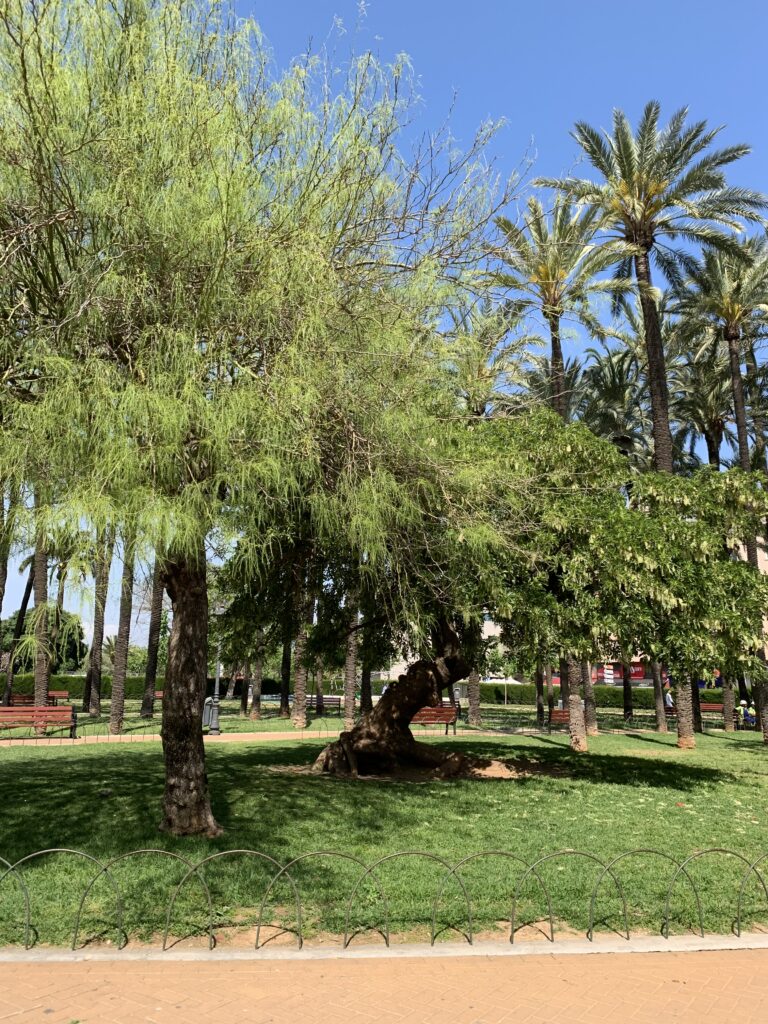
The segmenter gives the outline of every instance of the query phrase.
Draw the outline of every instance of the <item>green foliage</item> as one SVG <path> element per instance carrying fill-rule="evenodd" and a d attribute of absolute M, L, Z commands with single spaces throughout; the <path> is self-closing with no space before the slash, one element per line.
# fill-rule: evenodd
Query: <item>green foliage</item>
<path fill-rule="evenodd" d="M 87 650 L 80 616 L 74 613 L 62 611 L 55 649 L 52 653 L 52 660 L 54 671 L 72 671 L 80 668 L 87 654 Z M 18 671 L 23 672 L 30 670 L 34 661 L 34 644 L 33 640 L 34 620 L 34 612 L 30 611 L 25 621 L 26 629 L 16 649 L 15 664 Z M 0 649 L 5 653 L 10 652 L 18 613 L 16 612 L 0 622 Z"/>

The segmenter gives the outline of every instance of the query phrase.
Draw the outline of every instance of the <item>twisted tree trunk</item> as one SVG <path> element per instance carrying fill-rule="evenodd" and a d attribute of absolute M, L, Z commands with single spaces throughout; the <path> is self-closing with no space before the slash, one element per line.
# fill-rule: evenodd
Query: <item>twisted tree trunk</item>
<path fill-rule="evenodd" d="M 202 725 L 202 715 L 207 685 L 207 657 L 208 603 L 205 558 L 201 551 L 197 558 L 171 557 L 163 566 L 164 583 L 172 603 L 173 613 L 164 696 L 163 720 L 161 734 L 166 773 L 161 829 L 176 835 L 203 835 L 212 837 L 221 833 L 211 809 L 205 765 Z"/>
<path fill-rule="evenodd" d="M 160 560 L 156 557 L 153 570 L 149 628 L 144 690 L 140 714 L 142 718 L 153 718 L 157 675 L 159 642 L 162 619 L 162 606 L 164 589 L 162 574 L 162 567 Z"/>

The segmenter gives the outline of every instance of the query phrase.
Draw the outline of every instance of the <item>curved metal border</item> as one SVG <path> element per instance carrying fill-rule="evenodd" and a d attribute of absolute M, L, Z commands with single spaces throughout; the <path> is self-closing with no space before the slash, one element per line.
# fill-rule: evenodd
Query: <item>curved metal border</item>
<path fill-rule="evenodd" d="M 290 868 L 304 860 L 317 857 L 337 858 L 353 862 L 364 869 L 363 878 L 367 872 L 366 864 L 360 859 L 348 853 L 336 851 L 313 851 L 300 855 L 287 863 L 271 881 L 265 892 L 260 909 L 255 948 L 258 950 L 262 918 L 268 898 L 273 886 L 277 883 L 283 874 L 287 874 Z M 378 879 L 374 875 L 374 880 L 384 904 L 385 914 L 385 943 L 389 945 L 389 905 L 384 891 Z M 351 896 L 345 914 L 345 927 L 342 948 L 346 949 L 352 939 L 349 935 L 349 915 L 351 907 Z M 299 948 L 303 948 L 302 920 L 299 913 Z M 354 893 L 358 883 L 356 882 Z"/>
<path fill-rule="evenodd" d="M 435 899 L 433 906 L 433 920 L 432 925 L 434 937 L 436 929 L 436 912 L 438 903 L 443 894 L 446 882 L 463 866 L 471 861 L 486 857 L 497 856 L 512 860 L 529 868 L 528 862 L 521 857 L 508 851 L 492 850 L 472 854 L 460 860 L 444 878 L 443 883 Z M 538 872 L 534 871 L 536 877 L 543 889 L 547 899 L 551 930 L 553 930 L 552 904 L 548 888 Z M 473 932 L 470 924 L 469 943 L 473 945 Z M 510 942 L 512 942 L 512 933 L 510 933 Z"/>
<path fill-rule="evenodd" d="M 21 891 L 24 903 L 24 938 L 25 948 L 29 949 L 30 915 L 31 911 L 29 893 L 28 888 L 21 874 L 15 870 L 15 866 L 0 856 L 0 862 L 6 866 L 6 870 L 0 877 L 0 885 L 9 874 L 13 875 Z"/>
<path fill-rule="evenodd" d="M 77 912 L 72 942 L 72 949 L 76 949 L 76 942 L 79 929 L 81 915 L 87 898 L 93 886 L 101 876 L 119 862 L 138 856 L 166 856 L 181 862 L 191 869 L 195 868 L 191 861 L 174 852 L 160 849 L 148 848 L 128 852 L 106 862 L 103 868 L 93 877 L 84 891 Z M 118 929 L 122 937 L 118 945 L 118 949 L 124 948 L 128 941 L 127 937 L 122 927 L 123 920 L 124 900 L 121 905 L 120 919 Z M 207 899 L 209 911 L 209 920 L 212 920 L 212 902 L 209 888 L 202 877 L 198 876 Z"/>
<path fill-rule="evenodd" d="M 282 871 L 280 863 L 272 857 L 259 851 L 247 849 L 221 851 L 204 858 L 188 870 L 179 883 L 173 894 L 167 911 L 162 950 L 166 951 L 171 915 L 175 902 L 181 890 L 192 874 L 196 874 L 200 868 L 211 862 L 225 857 L 238 856 L 249 856 L 258 858 L 269 862 Z M 209 887 L 204 885 L 209 898 L 209 921 L 208 925 L 209 941 L 209 951 L 215 947 L 215 938 L 213 932 L 213 914 Z M 301 909 L 298 892 L 292 878 L 288 877 L 296 898 L 299 936 L 299 948 L 301 948 Z M 259 928 L 262 923 L 259 919 Z"/>
<path fill-rule="evenodd" d="M 420 857 L 433 860 L 452 873 L 451 866 L 449 862 L 438 856 L 427 852 L 410 850 L 397 852 L 382 857 L 372 863 L 360 877 L 355 884 L 349 898 L 349 908 L 360 885 L 366 877 L 372 874 L 375 868 L 388 861 L 405 857 Z M 471 945 L 473 928 L 472 911 L 471 902 L 464 884 L 460 877 L 456 876 L 462 891 L 467 907 L 467 914 L 469 933 L 468 940 Z M 435 941 L 435 904 L 433 900 L 433 913 L 431 933 L 431 946 Z M 389 920 L 387 926 L 385 942 L 388 948 L 390 943 Z"/>
<path fill-rule="evenodd" d="M 544 856 L 536 860 L 519 880 L 514 893 L 510 925 L 511 927 L 510 942 L 514 943 L 517 902 L 522 884 L 531 873 L 541 864 L 560 857 L 569 856 L 583 857 L 600 865 L 604 870 L 603 874 L 609 873 L 615 884 L 622 903 L 625 927 L 628 932 L 628 920 L 626 900 L 620 881 L 614 872 L 597 856 L 587 852 L 576 850 L 562 850 Z M 550 902 L 549 906 L 550 918 L 550 932 L 549 941 L 554 942 L 554 923 Z M 587 937 L 589 941 L 593 941 L 593 936 L 588 932 Z"/>
<path fill-rule="evenodd" d="M 746 857 L 734 851 L 724 848 L 710 848 L 691 855 L 682 862 L 675 873 L 670 884 L 666 897 L 664 921 L 662 928 L 662 933 L 665 938 L 669 938 L 669 908 L 672 891 L 679 875 L 689 863 L 702 857 L 714 854 L 721 854 L 735 857 L 747 865 L 747 876 L 752 869 L 752 865 Z M 768 898 L 768 889 L 764 880 L 758 871 L 754 871 L 763 887 L 767 900 Z M 704 934 L 703 920 L 700 924 L 702 938 Z"/>
<path fill-rule="evenodd" d="M 588 934 L 588 938 L 592 941 L 594 933 L 594 911 L 598 890 L 607 872 L 618 862 L 628 857 L 650 855 L 661 857 L 670 861 L 679 868 L 681 864 L 669 854 L 650 848 L 639 848 L 618 855 L 610 861 L 595 883 L 590 902 L 590 914 Z M 700 924 L 703 933 L 703 918 L 700 898 L 696 886 L 687 871 L 683 868 L 683 872 L 690 883 L 696 900 Z M 625 923 L 626 939 L 630 942 L 630 935 L 625 905 Z"/>
<path fill-rule="evenodd" d="M 765 853 L 752 862 L 744 875 L 740 886 L 737 907 L 737 915 L 735 925 L 735 933 L 739 938 L 741 935 L 741 911 L 744 892 L 749 876 L 753 870 L 761 882 L 765 893 L 766 891 L 766 883 L 762 876 L 757 870 L 757 865 L 768 859 L 768 853 Z"/>
<path fill-rule="evenodd" d="M 0 884 L 10 871 L 15 871 L 20 865 L 40 857 L 52 854 L 61 854 L 79 857 L 92 862 L 100 868 L 98 875 L 105 874 L 113 888 L 116 900 L 116 928 L 119 936 L 122 930 L 122 897 L 118 886 L 107 868 L 96 858 L 81 851 L 67 848 L 48 848 L 27 855 L 14 863 L 0 878 Z M 25 925 L 25 949 L 29 949 L 30 916 L 28 898 L 27 899 L 27 911 Z M 79 928 L 80 911 L 79 907 L 76 920 Z"/>

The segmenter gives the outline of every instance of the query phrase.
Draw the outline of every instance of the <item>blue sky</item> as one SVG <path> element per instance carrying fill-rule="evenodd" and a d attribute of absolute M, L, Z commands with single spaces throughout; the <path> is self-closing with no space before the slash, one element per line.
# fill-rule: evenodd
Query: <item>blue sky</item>
<path fill-rule="evenodd" d="M 723 5 L 691 0 L 648 0 L 643 4 L 621 4 L 604 0 L 525 2 L 510 0 L 371 0 L 363 5 L 354 0 L 293 0 L 281 3 L 237 0 L 238 13 L 257 19 L 272 48 L 276 67 L 283 67 L 309 47 L 333 49 L 340 63 L 350 53 L 373 49 L 386 62 L 403 51 L 410 56 L 423 102 L 414 131 L 433 129 L 443 122 L 455 94 L 452 128 L 458 143 L 469 143 L 477 126 L 487 118 L 506 121 L 491 149 L 501 171 L 512 174 L 529 151 L 537 155 L 532 173 L 553 176 L 571 171 L 579 153 L 568 133 L 577 119 L 608 127 L 613 107 L 623 108 L 634 121 L 649 98 L 660 100 L 663 116 L 686 104 L 694 118 L 725 125 L 721 143 L 747 142 L 754 148 L 751 155 L 732 168 L 731 181 L 768 192 L 768 64 L 764 55 L 768 30 L 768 6 L 760 0 L 733 0 Z M 11 566 L 3 616 L 18 608 L 23 581 Z M 118 566 L 114 569 L 106 620 L 113 632 L 117 621 Z M 142 616 L 134 636 L 141 643 L 147 629 Z M 86 607 L 79 609 L 87 621 L 93 613 Z"/>

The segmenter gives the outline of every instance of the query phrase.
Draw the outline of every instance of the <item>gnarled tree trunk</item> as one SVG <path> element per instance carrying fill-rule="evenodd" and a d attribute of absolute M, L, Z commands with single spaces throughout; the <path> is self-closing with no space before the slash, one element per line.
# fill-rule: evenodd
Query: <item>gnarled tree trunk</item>
<path fill-rule="evenodd" d="M 352 728 L 344 731 L 337 741 L 326 747 L 315 762 L 314 771 L 346 775 L 389 773 L 399 768 L 415 766 L 440 769 L 449 775 L 462 766 L 464 760 L 458 755 L 447 755 L 438 748 L 416 741 L 408 725 L 417 711 L 426 706 L 440 707 L 443 692 L 469 673 L 470 667 L 459 654 L 457 645 L 450 652 L 431 661 L 417 661 L 396 682 L 390 684 L 371 713 L 365 716 Z"/>
<path fill-rule="evenodd" d="M 162 619 L 162 606 L 164 590 L 161 561 L 156 557 L 153 570 L 149 628 L 144 690 L 140 714 L 142 718 L 153 718 L 157 674 L 159 642 Z"/>
<path fill-rule="evenodd" d="M 208 603 L 205 558 L 202 551 L 197 559 L 180 557 L 170 558 L 163 566 L 164 583 L 172 603 L 173 613 L 164 696 L 163 719 L 161 734 L 166 773 L 161 829 L 176 835 L 218 835 L 221 831 L 213 816 L 209 797 L 202 729 L 202 714 L 207 684 L 207 653 Z"/>

